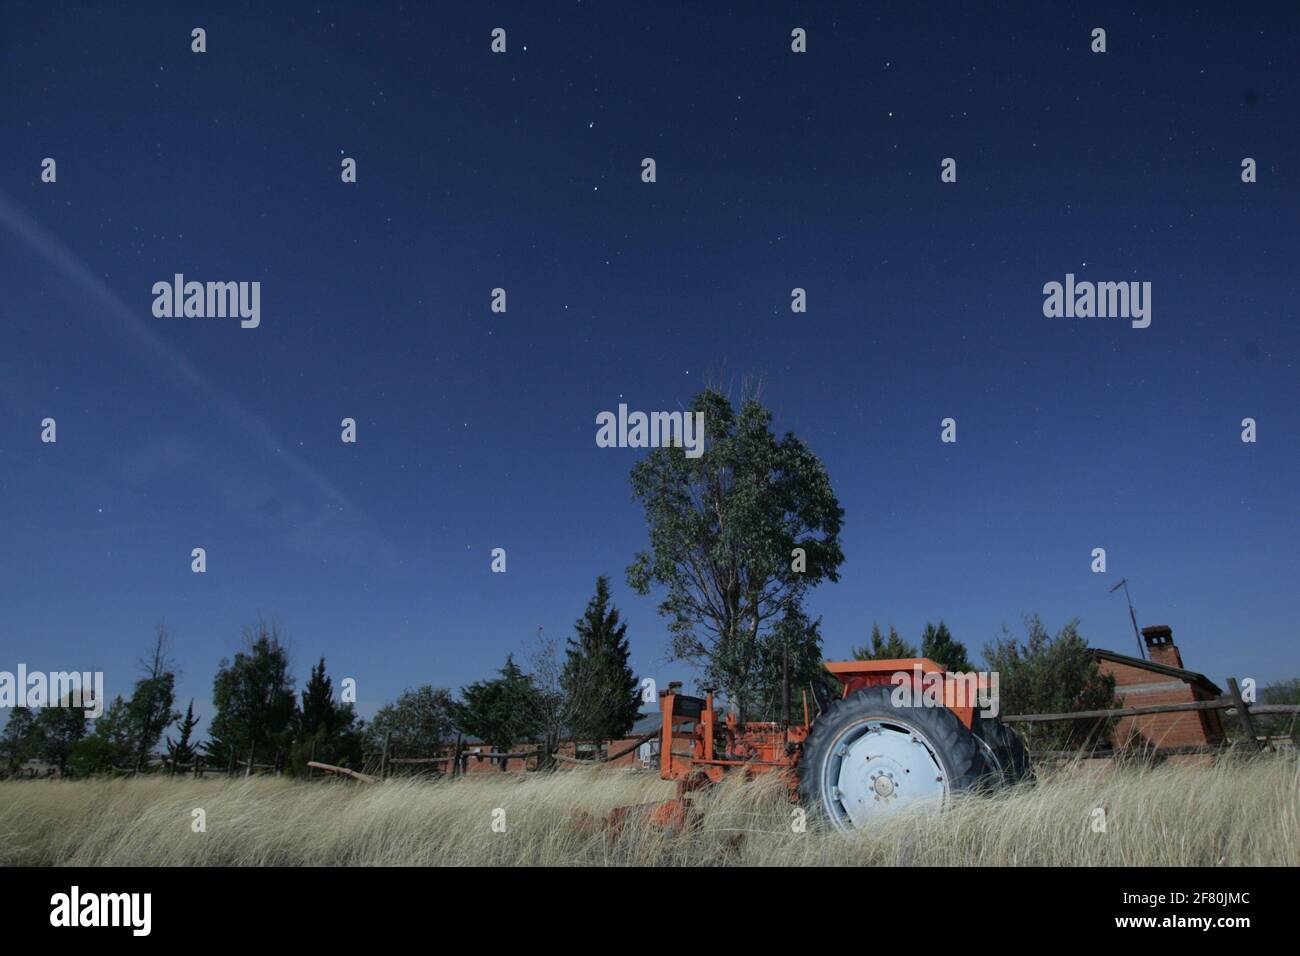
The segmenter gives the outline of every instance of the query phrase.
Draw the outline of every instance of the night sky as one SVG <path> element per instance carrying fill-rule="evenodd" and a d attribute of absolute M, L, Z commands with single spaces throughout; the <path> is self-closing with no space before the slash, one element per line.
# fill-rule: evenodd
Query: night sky
<path fill-rule="evenodd" d="M 1033 611 L 1054 631 L 1075 616 L 1090 644 L 1136 653 L 1119 579 L 1129 578 L 1140 624 L 1168 623 L 1190 669 L 1266 682 L 1300 674 L 1297 528 L 1300 162 L 1299 8 L 1289 4 L 1164 5 L 1161 13 L 1115 5 L 857 4 L 54 4 L 10 2 L 0 28 L 0 670 L 105 670 L 108 695 L 127 694 L 158 621 L 174 631 L 181 708 L 193 696 L 206 723 L 213 672 L 260 613 L 286 631 L 300 684 L 320 654 L 335 678 L 356 677 L 363 717 L 414 684 L 456 687 L 489 675 L 537 634 L 567 637 L 602 572 L 611 575 L 641 675 L 692 679 L 685 664 L 666 662 L 667 631 L 650 598 L 628 589 L 623 570 L 648 539 L 627 475 L 644 450 L 597 448 L 595 415 L 623 403 L 643 411 L 683 409 L 703 385 L 760 379 L 778 431 L 793 430 L 824 460 L 846 514 L 842 579 L 812 593 L 831 660 L 891 622 L 910 640 L 940 616 L 973 651 Z M 261 327 L 242 330 L 237 319 L 154 318 L 152 286 L 178 272 L 195 281 L 261 281 Z M 1153 322 L 1043 316 L 1043 286 L 1070 273 L 1081 281 L 1150 281 Z M 807 289 L 808 313 L 791 313 L 791 288 Z M 507 548 L 508 573 L 490 572 L 493 547 Z M 357 444 L 339 441 L 343 417 L 357 419 Z M 808 53 L 790 52 L 792 28 L 807 29 Z M 492 288 L 507 289 L 508 312 L 489 311 Z M 490 52 L 492 28 L 507 30 L 508 53 Z M 192 548 L 206 548 L 208 573 L 191 573 Z M 1090 52 L 1092 28 L 1107 29 L 1107 53 Z M 957 183 L 940 182 L 942 158 L 957 159 Z M 939 442 L 944 417 L 957 419 L 957 443 Z M 1241 182 L 1242 158 L 1258 161 L 1258 183 Z M 207 29 L 207 53 L 191 53 L 192 28 Z M 341 182 L 342 158 L 357 159 L 358 182 Z M 41 443 L 43 418 L 57 419 L 57 444 Z M 1258 442 L 1242 443 L 1242 418 L 1257 419 Z M 1108 573 L 1090 572 L 1095 547 L 1107 549 Z M 57 183 L 41 182 L 42 158 L 57 160 Z M 657 183 L 641 182 L 642 158 L 656 159 Z"/>

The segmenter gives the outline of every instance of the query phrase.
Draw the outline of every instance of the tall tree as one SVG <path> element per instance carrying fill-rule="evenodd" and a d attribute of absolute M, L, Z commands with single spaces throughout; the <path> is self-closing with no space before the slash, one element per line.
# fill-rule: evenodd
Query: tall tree
<path fill-rule="evenodd" d="M 289 658 L 276 625 L 260 622 L 244 629 L 245 650 L 237 653 L 232 661 L 223 658 L 214 682 L 213 701 L 216 711 L 209 728 L 209 741 L 204 747 L 211 759 L 220 766 L 232 760 L 247 760 L 250 752 L 270 759 L 287 744 L 295 711 L 294 682 L 289 672 Z"/>
<path fill-rule="evenodd" d="M 426 684 L 414 689 L 407 689 L 395 701 L 380 708 L 367 727 L 368 746 L 377 749 L 388 739 L 390 756 L 405 757 L 431 757 L 445 747 L 454 732 L 455 701 L 449 691 Z"/>
<path fill-rule="evenodd" d="M 945 622 L 941 619 L 937 627 L 928 621 L 922 636 L 921 655 L 943 666 L 950 672 L 966 672 L 974 670 L 968 659 L 965 645 L 953 638 Z"/>
<path fill-rule="evenodd" d="M 535 693 L 532 697 L 536 710 L 534 715 L 539 735 L 545 742 L 546 754 L 541 764 L 548 768 L 551 763 L 550 757 L 559 740 L 570 734 L 571 702 L 564 686 L 564 680 L 567 658 L 562 659 L 562 644 L 568 641 L 543 635 L 543 629 L 539 626 L 535 640 L 527 651 L 527 671 L 533 683 Z"/>
<path fill-rule="evenodd" d="M 461 689 L 462 701 L 456 708 L 457 724 L 466 733 L 480 738 L 498 752 L 510 752 L 516 743 L 535 739 L 540 729 L 536 716 L 538 709 L 536 691 L 531 679 L 513 660 L 510 654 L 497 679 L 477 682 Z M 503 772 L 506 768 L 505 761 L 497 761 Z"/>
<path fill-rule="evenodd" d="M 191 700 L 179 727 L 179 738 L 174 743 L 170 737 L 166 737 L 166 744 L 168 760 L 172 766 L 192 764 L 197 756 L 197 751 L 192 741 L 194 731 L 200 719 L 194 715 L 193 700 Z"/>
<path fill-rule="evenodd" d="M 1103 674 L 1074 621 L 1069 622 L 1052 637 L 1036 614 L 1025 618 L 1026 637 L 1022 640 L 1004 629 L 1004 636 L 985 646 L 983 653 L 990 670 L 998 675 L 999 711 L 1004 714 L 1055 713 L 1107 709 L 1115 706 L 1114 675 Z M 1018 728 L 1031 746 L 1040 749 L 1071 749 L 1095 742 L 1109 732 L 1109 722 L 1079 721 L 1063 721 L 1041 724 L 1023 724 Z"/>
<path fill-rule="evenodd" d="M 629 664 L 630 648 L 626 635 L 627 624 L 620 621 L 619 611 L 612 606 L 609 579 L 603 575 L 596 580 L 596 592 L 575 624 L 576 639 L 569 639 L 561 682 L 568 706 L 570 729 L 575 739 L 596 742 L 624 737 L 636 722 L 640 708 L 638 682 Z"/>
<path fill-rule="evenodd" d="M 325 659 L 323 655 L 312 669 L 301 694 L 301 702 L 298 717 L 300 732 L 304 738 L 320 733 L 327 735 L 334 733 L 339 721 L 339 708 L 334 699 L 332 680 L 326 673 Z"/>
<path fill-rule="evenodd" d="M 169 637 L 164 625 L 157 625 L 154 643 L 148 656 L 138 661 L 143 675 L 136 681 L 130 699 L 115 698 L 100 717 L 96 718 L 90 731 L 70 744 L 68 754 L 70 768 L 75 775 L 82 776 L 114 769 L 134 769 L 138 772 L 145 768 L 150 754 L 159 743 L 165 729 L 181 716 L 173 709 L 175 676 L 167 654 Z"/>
<path fill-rule="evenodd" d="M 101 715 L 93 721 L 93 730 L 70 744 L 68 756 L 68 766 L 73 776 L 82 777 L 133 767 L 137 756 L 136 744 L 138 735 L 129 704 L 119 695 L 106 707 Z"/>
<path fill-rule="evenodd" d="M 296 771 L 301 772 L 314 752 L 316 760 L 341 766 L 360 762 L 362 758 L 362 734 L 353 704 L 336 702 L 333 692 L 332 680 L 326 674 L 325 660 L 323 656 L 312 669 L 301 696 L 301 703 L 296 715 L 297 728 L 293 759 Z"/>
<path fill-rule="evenodd" d="M 35 756 L 37 749 L 35 715 L 31 709 L 19 706 L 10 710 L 3 733 L 0 737 L 0 756 L 10 774 L 17 773 L 25 762 Z"/>
<path fill-rule="evenodd" d="M 175 675 L 167 653 L 170 637 L 164 625 L 159 624 L 156 629 L 154 645 L 149 656 L 139 662 L 145 675 L 136 683 L 128 708 L 129 734 L 132 739 L 134 754 L 134 765 L 137 771 L 143 768 L 148 756 L 159 743 L 166 728 L 181 717 L 175 709 Z"/>
<path fill-rule="evenodd" d="M 706 680 L 721 687 L 744 716 L 746 702 L 754 696 L 764 638 L 791 607 L 799 606 L 806 592 L 824 580 L 836 581 L 843 558 L 839 540 L 843 514 L 822 462 L 791 432 L 779 439 L 771 430 L 772 414 L 755 399 L 743 400 L 737 412 L 727 397 L 709 388 L 695 397 L 688 412 L 703 414 L 705 436 L 702 455 L 688 458 L 685 447 L 659 447 L 634 466 L 630 475 L 634 497 L 642 503 L 649 528 L 650 550 L 638 553 L 627 571 L 628 583 L 641 595 L 657 585 L 668 591 L 658 610 L 670 620 L 673 657 L 701 666 Z"/>
<path fill-rule="evenodd" d="M 873 623 L 870 645 L 851 649 L 855 660 L 879 660 L 917 658 L 917 648 L 901 638 L 892 624 L 889 628 L 889 635 L 887 641 L 883 636 L 878 625 Z"/>
<path fill-rule="evenodd" d="M 1295 740 L 1300 739 L 1300 715 L 1293 714 L 1257 715 L 1254 720 L 1258 733 L 1270 736 L 1288 736 Z M 1263 704 L 1300 704 L 1300 678 L 1292 678 L 1273 683 L 1260 688 L 1258 701 Z M 1236 728 L 1228 723 L 1234 732 Z"/>
<path fill-rule="evenodd" d="M 40 707 L 35 717 L 32 735 L 35 756 L 57 767 L 61 776 L 67 772 L 69 761 L 74 745 L 87 735 L 87 721 L 82 707 L 74 706 L 70 698 L 65 697 L 57 706 Z"/>
<path fill-rule="evenodd" d="M 761 647 L 759 673 L 752 710 L 757 720 L 772 721 L 788 719 L 795 723 L 802 722 L 804 691 L 813 693 L 808 706 L 813 709 L 817 697 L 825 698 L 835 683 L 823 666 L 820 618 L 811 621 L 801 607 L 792 607 L 766 636 Z M 786 713 L 785 687 L 787 673 L 790 689 L 789 714 Z"/>

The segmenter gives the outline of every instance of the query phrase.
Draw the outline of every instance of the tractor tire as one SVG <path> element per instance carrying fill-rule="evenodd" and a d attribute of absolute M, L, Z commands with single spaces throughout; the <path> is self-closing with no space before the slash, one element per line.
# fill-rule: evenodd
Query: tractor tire
<path fill-rule="evenodd" d="M 797 768 L 801 800 L 811 815 L 823 818 L 840 831 L 851 833 L 892 812 L 925 803 L 942 806 L 953 793 L 974 789 L 987 772 L 984 753 L 977 740 L 952 711 L 942 707 L 895 707 L 888 687 L 869 687 L 835 702 L 815 720 L 803 745 Z"/>
<path fill-rule="evenodd" d="M 1010 786 L 1023 782 L 1031 782 L 1035 779 L 1028 751 L 1020 737 L 998 719 L 981 717 L 978 713 L 973 716 L 972 731 L 982 746 L 987 767 L 986 780 L 993 789 Z"/>

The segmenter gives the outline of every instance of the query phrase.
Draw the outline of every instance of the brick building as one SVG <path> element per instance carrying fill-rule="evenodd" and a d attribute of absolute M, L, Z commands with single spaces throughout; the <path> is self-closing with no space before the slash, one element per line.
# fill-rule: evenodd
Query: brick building
<path fill-rule="evenodd" d="M 1092 653 L 1099 662 L 1102 672 L 1114 675 L 1119 707 L 1138 707 L 1219 699 L 1224 692 L 1204 675 L 1184 668 L 1179 650 L 1173 642 L 1171 628 L 1162 624 L 1142 628 L 1141 633 L 1150 659 L 1146 660 L 1104 649 L 1093 649 Z M 1221 744 L 1225 741 L 1221 711 L 1202 710 L 1126 717 L 1117 721 L 1113 737 L 1117 746 L 1140 736 L 1152 744 L 1163 747 Z"/>
<path fill-rule="evenodd" d="M 660 728 L 662 720 L 660 710 L 642 711 L 635 724 L 624 739 L 610 742 L 604 748 L 604 754 L 615 754 L 629 747 L 639 738 Z M 658 770 L 659 763 L 660 739 L 654 738 L 642 743 L 634 751 L 610 761 L 609 765 Z"/>

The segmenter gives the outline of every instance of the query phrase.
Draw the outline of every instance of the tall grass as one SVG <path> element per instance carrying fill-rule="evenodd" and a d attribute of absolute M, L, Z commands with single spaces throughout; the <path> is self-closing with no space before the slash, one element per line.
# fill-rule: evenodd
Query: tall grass
<path fill-rule="evenodd" d="M 797 833 L 796 814 L 774 778 L 748 784 L 735 778 L 696 797 L 694 823 L 681 832 L 669 832 L 635 820 L 618 833 L 603 827 L 602 819 L 613 807 L 667 799 L 674 788 L 651 774 L 614 770 L 502 776 L 483 774 L 446 782 L 388 781 L 377 785 L 264 778 L 237 781 L 148 778 L 130 781 L 12 782 L 0 784 L 0 864 L 239 866 L 274 865 L 1116 865 L 1220 866 L 1300 864 L 1300 762 L 1294 754 L 1223 760 L 1214 765 L 1128 766 L 1098 774 L 1076 769 L 1057 772 L 1036 785 L 989 796 L 965 796 L 941 814 L 902 814 L 850 839 L 812 825 Z M 194 809 L 205 810 L 206 832 L 193 832 Z"/>

